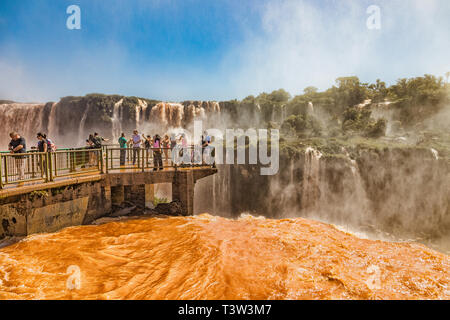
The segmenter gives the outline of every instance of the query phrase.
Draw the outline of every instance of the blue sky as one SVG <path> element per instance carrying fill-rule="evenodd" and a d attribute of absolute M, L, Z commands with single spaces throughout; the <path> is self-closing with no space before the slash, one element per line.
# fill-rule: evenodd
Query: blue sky
<path fill-rule="evenodd" d="M 446 0 L 173 0 L 20 0 L 1 0 L 0 8 L 0 98 L 21 101 L 56 101 L 65 95 L 82 95 L 94 92 L 124 94 L 173 101 L 193 99 L 212 100 L 240 99 L 248 95 L 283 88 L 295 95 L 311 84 L 323 90 L 330 87 L 338 76 L 357 75 L 362 81 L 373 82 L 379 78 L 391 84 L 399 78 L 417 76 L 427 73 L 441 75 L 450 70 L 450 1 Z M 68 30 L 66 8 L 73 3 L 81 8 L 81 30 Z M 381 30 L 370 30 L 366 27 L 367 9 L 371 5 L 380 6 Z"/>

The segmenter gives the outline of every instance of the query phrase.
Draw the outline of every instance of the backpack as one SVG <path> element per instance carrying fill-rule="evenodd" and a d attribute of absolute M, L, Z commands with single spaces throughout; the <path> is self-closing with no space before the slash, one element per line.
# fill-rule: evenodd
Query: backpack
<path fill-rule="evenodd" d="M 50 152 L 55 152 L 57 148 L 56 147 L 54 143 L 49 139 L 47 139 L 47 150 Z"/>
<path fill-rule="evenodd" d="M 99 149 L 102 148 L 102 139 L 101 137 L 98 137 L 94 138 L 94 142 L 93 140 L 95 148 Z"/>

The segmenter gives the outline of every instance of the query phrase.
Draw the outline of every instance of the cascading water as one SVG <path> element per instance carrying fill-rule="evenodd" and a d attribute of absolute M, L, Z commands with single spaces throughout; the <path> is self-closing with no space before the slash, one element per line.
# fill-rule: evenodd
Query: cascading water
<path fill-rule="evenodd" d="M 157 124 L 159 124 L 166 129 L 171 128 L 178 128 L 182 127 L 183 123 L 184 109 L 183 105 L 176 103 L 166 103 L 162 102 L 155 105 L 152 109 L 150 115 L 151 121 Z"/>
<path fill-rule="evenodd" d="M 91 105 L 92 104 L 88 103 L 86 108 L 81 119 L 79 127 L 78 136 L 78 142 L 80 145 L 84 145 L 85 129 L 85 123 L 90 109 Z"/>
<path fill-rule="evenodd" d="M 0 118 L 2 125 L 0 131 L 0 139 L 3 151 L 5 150 L 10 140 L 9 133 L 14 131 L 18 132 L 21 136 L 25 137 L 28 142 L 29 148 L 32 144 L 31 141 L 35 141 L 36 133 L 42 130 L 43 112 L 46 104 L 30 104 L 15 103 L 11 104 L 0 104 Z"/>
<path fill-rule="evenodd" d="M 313 116 L 315 112 L 314 110 L 314 106 L 312 102 L 310 101 L 309 103 L 308 101 L 307 114 L 312 116 L 312 114 Z"/>
<path fill-rule="evenodd" d="M 140 99 L 138 99 L 138 109 L 136 113 L 136 127 L 142 126 L 145 122 L 148 119 L 145 119 L 146 111 L 146 110 L 148 106 L 147 102 Z"/>
<path fill-rule="evenodd" d="M 309 146 L 305 151 L 305 157 L 303 174 L 302 191 L 302 195 L 301 200 L 303 209 L 316 206 L 315 205 L 320 196 L 320 159 L 322 156 L 321 152 Z"/>
<path fill-rule="evenodd" d="M 432 148 L 430 150 L 433 156 L 436 160 L 439 160 L 439 155 L 438 151 Z"/>
<path fill-rule="evenodd" d="M 120 99 L 117 103 L 115 103 L 113 108 L 112 127 L 112 136 L 115 142 L 117 140 L 122 132 L 122 116 L 121 107 L 124 99 Z"/>
<path fill-rule="evenodd" d="M 53 138 L 57 136 L 57 122 L 56 115 L 58 104 L 59 103 L 53 103 L 51 109 L 49 116 L 48 123 L 48 136 Z"/>

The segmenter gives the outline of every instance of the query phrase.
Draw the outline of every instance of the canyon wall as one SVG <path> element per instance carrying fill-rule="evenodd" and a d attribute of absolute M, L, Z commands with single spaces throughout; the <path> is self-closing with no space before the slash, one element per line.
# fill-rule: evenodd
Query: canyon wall
<path fill-rule="evenodd" d="M 170 103 L 134 97 L 126 97 L 115 95 L 104 95 L 93 94 L 82 97 L 64 97 L 58 103 L 51 102 L 44 104 L 32 104 L 16 103 L 0 104 L 0 120 L 4 125 L 0 127 L 0 142 L 2 150 L 7 150 L 7 146 L 10 140 L 9 133 L 15 131 L 25 137 L 29 147 L 37 144 L 36 133 L 41 132 L 46 133 L 55 143 L 59 147 L 82 147 L 90 134 L 97 132 L 105 138 L 112 139 L 112 143 L 116 143 L 119 136 L 123 131 L 129 138 L 134 129 L 147 134 L 163 134 L 172 130 L 182 128 L 189 128 L 195 119 L 200 119 L 210 123 L 219 123 L 221 108 L 218 102 L 210 101 L 187 101 L 180 103 Z"/>

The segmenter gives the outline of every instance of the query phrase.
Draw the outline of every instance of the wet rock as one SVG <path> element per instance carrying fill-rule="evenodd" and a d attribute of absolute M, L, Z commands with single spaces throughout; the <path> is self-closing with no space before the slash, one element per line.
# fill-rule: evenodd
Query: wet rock
<path fill-rule="evenodd" d="M 126 216 L 132 213 L 136 208 L 136 206 L 133 206 L 131 207 L 120 208 L 120 209 L 114 211 L 110 216 L 111 217 L 115 217 Z"/>
<path fill-rule="evenodd" d="M 181 202 L 179 201 L 173 201 L 169 203 L 161 203 L 157 205 L 155 209 L 149 210 L 148 209 L 147 214 L 155 214 L 164 215 L 175 216 L 179 216 L 183 215 L 183 207 Z"/>

